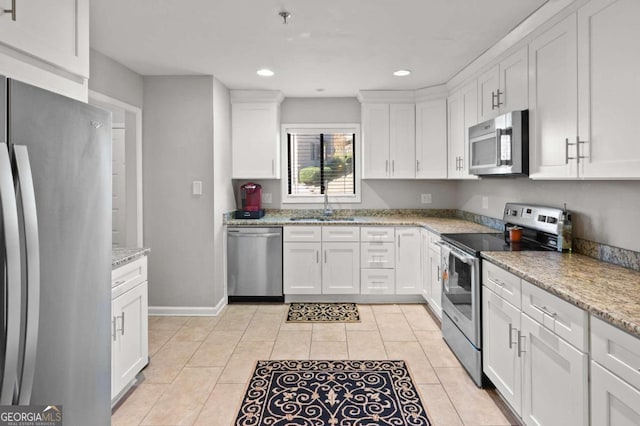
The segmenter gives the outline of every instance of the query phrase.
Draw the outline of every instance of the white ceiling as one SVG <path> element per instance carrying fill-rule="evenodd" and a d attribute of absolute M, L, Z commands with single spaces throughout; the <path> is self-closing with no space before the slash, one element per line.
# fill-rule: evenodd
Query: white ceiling
<path fill-rule="evenodd" d="M 91 0 L 91 46 L 143 75 L 168 75 L 199 74 L 214 75 L 231 89 L 276 89 L 291 97 L 326 96 L 355 96 L 358 90 L 416 89 L 444 83 L 543 4 L 545 0 L 136 0 Z M 277 74 L 268 78 L 256 76 L 256 69 L 267 67 Z M 392 71 L 410 68 L 412 75 L 401 78 L 392 76 Z M 278 14 L 283 9 L 293 14 L 285 26 Z"/>

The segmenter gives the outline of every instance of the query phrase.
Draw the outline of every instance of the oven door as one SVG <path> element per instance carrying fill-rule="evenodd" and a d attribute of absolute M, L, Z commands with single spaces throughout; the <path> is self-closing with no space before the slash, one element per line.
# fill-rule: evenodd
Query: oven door
<path fill-rule="evenodd" d="M 480 322 L 480 304 L 479 259 L 445 243 L 442 247 L 443 291 L 442 296 L 442 309 L 476 348 L 480 348 L 480 333 L 481 329 Z"/>

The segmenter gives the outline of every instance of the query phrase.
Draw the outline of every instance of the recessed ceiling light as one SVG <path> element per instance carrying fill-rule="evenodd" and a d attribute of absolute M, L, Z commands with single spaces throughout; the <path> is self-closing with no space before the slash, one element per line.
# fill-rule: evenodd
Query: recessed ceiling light
<path fill-rule="evenodd" d="M 266 69 L 261 69 L 257 71 L 257 74 L 264 77 L 270 77 L 274 75 L 274 73 L 272 70 L 268 69 L 264 68 Z"/>
<path fill-rule="evenodd" d="M 394 72 L 393 73 L 394 76 L 402 77 L 407 76 L 411 74 L 411 71 L 409 70 L 398 70 Z"/>

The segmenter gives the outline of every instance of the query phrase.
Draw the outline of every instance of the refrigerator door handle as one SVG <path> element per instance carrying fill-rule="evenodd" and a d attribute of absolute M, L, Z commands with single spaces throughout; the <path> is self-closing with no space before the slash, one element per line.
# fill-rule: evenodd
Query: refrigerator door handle
<path fill-rule="evenodd" d="M 35 193 L 31 168 L 27 147 L 20 145 L 14 145 L 13 150 L 18 179 L 20 195 L 22 206 L 25 239 L 27 296 L 26 309 L 25 346 L 22 373 L 19 389 L 19 397 L 18 404 L 23 405 L 30 405 L 35 369 L 35 361 L 37 349 L 40 303 L 40 255 L 38 226 Z"/>
<path fill-rule="evenodd" d="M 21 302 L 21 271 L 19 225 L 14 183 L 7 143 L 0 143 L 0 207 L 2 211 L 2 217 L 4 232 L 4 253 L 6 285 L 5 292 L 5 332 L 3 345 L 4 355 L 2 370 L 2 380 L 0 390 L 0 405 L 12 405 L 14 401 L 14 387 L 17 382 L 18 374 L 18 364 L 20 340 Z"/>

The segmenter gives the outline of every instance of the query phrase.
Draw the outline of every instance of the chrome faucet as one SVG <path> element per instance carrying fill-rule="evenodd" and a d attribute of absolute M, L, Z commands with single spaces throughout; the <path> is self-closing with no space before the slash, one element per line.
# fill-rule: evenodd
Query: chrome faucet
<path fill-rule="evenodd" d="M 328 193 L 328 181 L 327 179 L 324 183 L 324 206 L 323 215 L 325 216 L 329 216 L 333 214 L 333 211 L 329 208 Z"/>

